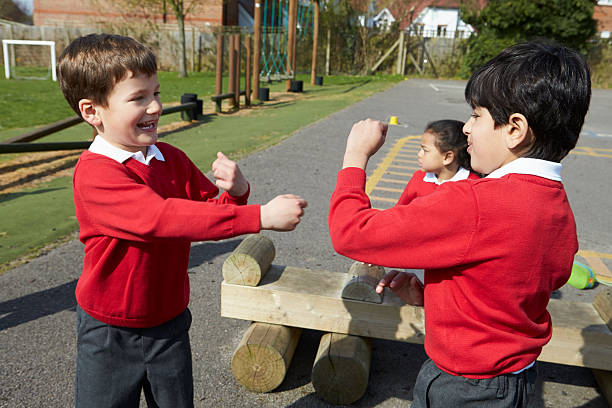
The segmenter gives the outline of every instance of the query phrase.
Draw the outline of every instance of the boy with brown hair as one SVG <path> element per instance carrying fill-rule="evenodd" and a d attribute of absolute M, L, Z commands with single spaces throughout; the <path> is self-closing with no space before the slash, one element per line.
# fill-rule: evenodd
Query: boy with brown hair
<path fill-rule="evenodd" d="M 70 106 L 98 132 L 88 151 L 81 155 L 74 172 L 73 188 L 76 213 L 80 228 L 80 239 L 85 245 L 84 269 L 77 283 L 77 360 L 75 395 L 76 407 L 138 407 L 142 390 L 150 407 L 193 407 L 192 363 L 188 332 L 190 326 L 188 265 L 191 241 L 224 239 L 262 230 L 291 231 L 298 225 L 306 201 L 294 195 L 278 196 L 265 205 L 246 205 L 250 187 L 237 165 L 220 152 L 212 166 L 216 186 L 210 182 L 182 151 L 157 140 L 157 125 L 162 109 L 160 100 L 156 58 L 151 50 L 129 37 L 104 34 L 92 34 L 73 41 L 60 56 L 58 68 L 60 86 Z M 219 188 L 226 190 L 217 199 Z"/>
<path fill-rule="evenodd" d="M 443 184 L 434 193 L 384 211 L 372 209 L 365 191 L 365 168 L 369 159 L 384 143 L 387 125 L 373 120 L 362 121 L 354 125 L 348 137 L 344 161 L 331 202 L 328 225 L 335 250 L 351 259 L 390 267 L 424 269 L 425 349 L 429 358 L 419 372 L 413 392 L 413 407 L 528 407 L 536 382 L 535 361 L 552 334 L 552 320 L 546 309 L 551 294 L 568 280 L 578 246 L 575 222 L 561 179 L 561 161 L 576 144 L 590 103 L 590 76 L 587 64 L 578 53 L 557 44 L 531 42 L 509 47 L 473 74 L 466 87 L 465 96 L 474 111 L 462 130 L 467 136 L 472 169 L 488 177 Z M 394 269 L 380 281 L 378 291 L 388 286 L 408 303 L 423 299 L 423 293 L 416 280 Z"/>

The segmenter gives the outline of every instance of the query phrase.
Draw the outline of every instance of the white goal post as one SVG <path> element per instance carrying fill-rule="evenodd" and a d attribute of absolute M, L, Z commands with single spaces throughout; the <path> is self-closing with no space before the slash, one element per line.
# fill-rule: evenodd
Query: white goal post
<path fill-rule="evenodd" d="M 10 66 L 8 48 L 8 44 L 19 45 L 34 45 L 49 46 L 51 51 L 51 66 L 52 80 L 57 82 L 56 65 L 55 41 L 23 40 L 15 40 L 9 39 L 7 40 L 2 40 L 4 57 L 5 75 L 8 80 L 10 77 Z"/>

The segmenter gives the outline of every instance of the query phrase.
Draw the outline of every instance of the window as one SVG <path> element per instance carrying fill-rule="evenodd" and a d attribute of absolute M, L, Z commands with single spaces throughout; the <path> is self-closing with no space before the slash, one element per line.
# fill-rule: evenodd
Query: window
<path fill-rule="evenodd" d="M 447 25 L 438 25 L 437 28 L 437 33 L 436 33 L 438 37 L 445 37 L 446 35 L 447 29 Z"/>

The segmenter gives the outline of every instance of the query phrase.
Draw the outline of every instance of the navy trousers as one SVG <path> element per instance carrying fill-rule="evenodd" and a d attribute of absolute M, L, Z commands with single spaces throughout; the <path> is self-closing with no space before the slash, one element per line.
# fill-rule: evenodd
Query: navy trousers
<path fill-rule="evenodd" d="M 77 306 L 77 361 L 75 385 L 75 404 L 77 408 L 138 408 L 142 391 L 149 407 L 172 408 L 193 408 L 193 390 L 192 359 L 188 332 L 192 319 L 189 308 L 175 318 L 159 326 L 148 328 L 128 328 L 109 325 L 94 319 Z"/>
<path fill-rule="evenodd" d="M 437 367 L 429 358 L 423 365 L 417 377 L 413 395 L 412 408 L 448 408 L 452 407 L 471 408 L 510 408 L 529 407 L 530 399 L 535 397 L 537 374 L 535 365 L 519 374 L 506 374 L 486 379 L 471 379 L 446 373 Z"/>

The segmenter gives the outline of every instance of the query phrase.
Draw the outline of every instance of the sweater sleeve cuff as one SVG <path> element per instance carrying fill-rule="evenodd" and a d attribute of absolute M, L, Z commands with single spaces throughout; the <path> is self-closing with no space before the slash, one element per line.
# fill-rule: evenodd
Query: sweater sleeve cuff
<path fill-rule="evenodd" d="M 366 183 L 366 174 L 364 170 L 360 168 L 356 167 L 348 167 L 339 171 L 337 176 L 337 180 L 336 189 L 343 188 L 356 188 L 364 190 Z"/>
<path fill-rule="evenodd" d="M 260 211 L 261 205 L 257 204 L 253 205 L 236 206 L 234 209 L 236 212 L 236 217 L 232 227 L 234 235 L 240 235 L 254 233 L 259 233 L 261 229 Z"/>
<path fill-rule="evenodd" d="M 250 194 L 250 183 L 247 182 L 248 186 L 247 190 L 243 195 L 239 196 L 233 196 L 226 192 L 227 194 L 227 199 L 228 203 L 233 203 L 237 205 L 243 205 L 247 203 L 248 202 L 248 198 Z"/>

